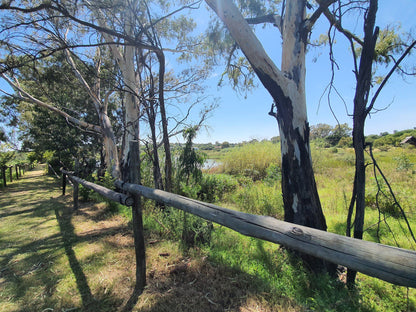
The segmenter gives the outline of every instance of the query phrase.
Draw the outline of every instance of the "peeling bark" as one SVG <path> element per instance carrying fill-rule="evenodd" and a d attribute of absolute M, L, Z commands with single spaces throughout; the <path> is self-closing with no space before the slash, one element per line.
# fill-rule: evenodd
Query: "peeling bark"
<path fill-rule="evenodd" d="M 306 15 L 305 17 L 306 0 L 287 0 L 283 20 L 283 41 L 281 70 L 276 66 L 266 53 L 258 39 L 231 0 L 206 0 L 207 4 L 213 9 L 226 25 L 231 34 L 247 58 L 262 83 L 273 98 L 276 110 L 269 113 L 278 120 L 281 139 L 282 167 L 282 189 L 286 221 L 319 229 L 326 230 L 326 225 L 317 190 L 313 170 L 309 142 L 309 127 L 307 119 L 305 88 L 305 55 L 308 31 L 305 25 Z M 304 255 L 304 260 L 310 265 L 311 269 L 319 271 L 326 267 L 330 271 L 334 270 L 332 265 L 326 266 L 322 260 Z"/>

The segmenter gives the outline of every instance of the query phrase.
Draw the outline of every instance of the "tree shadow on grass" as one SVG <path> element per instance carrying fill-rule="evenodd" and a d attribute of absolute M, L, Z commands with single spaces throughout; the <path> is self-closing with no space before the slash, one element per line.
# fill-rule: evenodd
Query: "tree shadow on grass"
<path fill-rule="evenodd" d="M 64 197 L 50 197 L 57 193 L 57 184 L 53 179 L 45 178 L 38 179 L 33 176 L 21 179 L 17 183 L 9 186 L 5 192 L 0 192 L 0 223 L 3 228 L 0 237 L 0 306 L 20 311 L 43 311 L 47 309 L 56 309 L 80 311 L 114 311 L 116 306 L 120 306 L 123 300 L 100 286 L 96 287 L 93 294 L 82 266 L 73 248 L 79 243 L 86 242 L 94 242 L 99 239 L 115 233 L 123 227 L 116 227 L 101 229 L 84 233 L 80 237 L 75 234 L 72 222 L 72 213 Z M 81 308 L 75 308 L 78 296 L 73 298 L 65 293 L 65 299 L 61 299 L 59 294 L 62 290 L 62 280 L 71 280 L 64 269 L 59 266 L 63 255 L 67 257 L 81 300 Z"/>
<path fill-rule="evenodd" d="M 71 222 L 72 213 L 71 215 L 68 208 L 64 208 L 61 213 L 57 208 L 55 211 L 56 218 L 59 224 L 63 242 L 63 246 L 69 262 L 72 271 L 75 277 L 77 286 L 82 300 L 82 306 L 87 307 L 93 303 L 94 299 L 86 277 L 79 262 L 73 249 L 73 244 L 76 240 L 76 236 L 74 232 L 74 228 Z"/>

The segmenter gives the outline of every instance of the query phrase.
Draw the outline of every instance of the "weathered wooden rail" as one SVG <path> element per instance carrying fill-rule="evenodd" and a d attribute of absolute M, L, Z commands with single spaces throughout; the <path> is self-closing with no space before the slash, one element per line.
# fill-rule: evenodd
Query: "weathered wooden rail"
<path fill-rule="evenodd" d="M 128 206 L 132 206 L 133 202 L 133 198 L 132 197 L 125 194 L 116 192 L 100 185 L 94 184 L 96 183 L 89 182 L 73 175 L 73 173 L 65 170 L 61 169 L 62 173 L 68 176 L 70 180 L 71 179 L 73 183 L 78 183 L 84 186 L 85 187 L 90 189 L 111 200 L 121 203 L 123 205 Z M 64 180 L 65 182 L 65 177 Z"/>
<path fill-rule="evenodd" d="M 167 192 L 138 185 L 116 181 L 116 187 L 131 194 L 139 195 L 176 208 L 230 228 L 244 235 L 258 238 L 285 246 L 291 249 L 338 264 L 394 284 L 416 288 L 416 252 L 408 250 L 370 242 L 347 237 L 282 221 L 266 216 L 254 215 L 220 207 L 215 205 L 202 202 Z M 71 176 L 71 172 L 65 172 L 75 181 L 92 189 L 93 183 Z M 101 194 L 105 197 L 109 190 Z M 93 187 L 97 190 L 97 184 Z"/>

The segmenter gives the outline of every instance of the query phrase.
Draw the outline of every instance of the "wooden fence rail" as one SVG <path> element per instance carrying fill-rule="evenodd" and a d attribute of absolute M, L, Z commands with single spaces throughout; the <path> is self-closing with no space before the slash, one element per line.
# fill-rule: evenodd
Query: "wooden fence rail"
<path fill-rule="evenodd" d="M 116 186 L 128 192 L 149 198 L 222 225 L 234 230 L 244 235 L 258 238 L 286 246 L 292 249 L 344 266 L 371 276 L 376 277 L 394 284 L 416 288 L 416 252 L 408 250 L 375 243 L 356 239 L 282 221 L 271 217 L 255 215 L 232 210 L 209 204 L 167 192 L 133 184 L 116 181 Z"/>
<path fill-rule="evenodd" d="M 120 189 L 131 194 L 142 196 L 173 207 L 227 227 L 247 236 L 259 238 L 264 240 L 283 245 L 291 249 L 338 264 L 397 285 L 416 288 L 416 252 L 409 250 L 394 247 L 356 239 L 282 221 L 271 217 L 249 214 L 217 206 L 163 191 L 139 185 L 116 181 L 115 185 Z M 74 176 L 71 172 L 61 170 L 74 181 L 98 192 L 108 198 L 128 205 L 128 196 L 113 191 Z M 121 195 L 125 196 L 124 200 L 119 199 Z"/>
<path fill-rule="evenodd" d="M 120 203 L 126 206 L 132 206 L 133 202 L 133 198 L 130 196 L 120 193 L 114 191 L 100 185 L 94 184 L 96 183 L 89 182 L 73 175 L 73 173 L 65 170 L 61 169 L 62 173 L 66 175 L 71 179 L 73 183 L 78 183 L 82 185 L 87 188 L 92 189 L 92 190 L 109 199 Z"/>

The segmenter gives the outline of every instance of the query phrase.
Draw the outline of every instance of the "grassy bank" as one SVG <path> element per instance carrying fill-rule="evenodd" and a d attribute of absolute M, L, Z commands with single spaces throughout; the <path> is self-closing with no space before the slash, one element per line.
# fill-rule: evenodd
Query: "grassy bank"
<path fill-rule="evenodd" d="M 134 283 L 134 253 L 129 209 L 119 207 L 110 209 L 103 203 L 83 203 L 76 214 L 71 209 L 71 194 L 62 197 L 59 182 L 43 175 L 42 170 L 35 170 L 0 192 L 0 311 L 121 311 L 132 294 Z M 277 245 L 246 237 L 215 224 L 209 240 L 187 248 L 180 242 L 182 213 L 178 212 L 163 213 L 148 202 L 144 217 L 146 244 L 148 285 L 132 311 L 350 311 L 416 311 L 415 290 L 397 286 L 359 274 L 355 291 L 346 290 L 342 274 L 338 281 L 325 276 L 312 276 L 283 249 Z M 350 183 L 353 172 L 351 161 L 352 150 L 317 150 L 315 154 L 318 186 L 330 230 L 343 234 Z M 250 174 L 217 178 L 225 185 L 232 186 L 229 193 L 210 198 L 226 206 L 244 210 L 256 209 L 256 213 L 282 217 L 278 166 L 267 166 L 264 178 L 253 180 Z M 413 171 L 398 169 L 403 161 L 403 150 L 393 150 L 380 153 L 380 160 L 388 175 L 394 176 L 393 187 L 399 190 L 398 197 L 409 212 L 411 223 L 415 224 L 414 206 L 415 198 L 411 188 L 416 179 Z M 395 232 L 395 240 L 406 246 L 413 247 L 405 235 L 400 218 L 389 214 L 387 218 L 389 228 Z M 378 220 L 378 211 L 368 206 L 366 239 L 377 240 L 371 223 Z M 391 233 L 381 223 L 380 240 L 384 243 L 391 241 Z M 405 156 L 412 162 L 416 162 L 411 151 L 405 151 Z"/>

